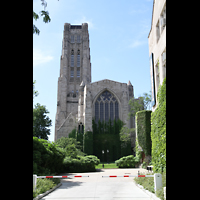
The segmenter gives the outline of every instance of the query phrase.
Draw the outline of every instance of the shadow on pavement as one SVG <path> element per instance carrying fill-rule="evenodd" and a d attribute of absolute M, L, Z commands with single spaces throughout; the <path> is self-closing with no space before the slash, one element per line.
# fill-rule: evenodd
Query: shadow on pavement
<path fill-rule="evenodd" d="M 81 184 L 84 182 L 78 182 L 72 181 L 74 182 L 70 181 L 69 182 L 67 181 L 62 181 L 61 180 L 62 184 L 59 188 L 60 189 L 68 189 L 72 187 L 81 186 Z"/>

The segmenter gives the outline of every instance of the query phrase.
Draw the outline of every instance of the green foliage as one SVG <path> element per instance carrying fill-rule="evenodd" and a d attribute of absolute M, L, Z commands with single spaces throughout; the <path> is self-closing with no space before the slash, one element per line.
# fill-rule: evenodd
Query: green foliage
<path fill-rule="evenodd" d="M 42 4 L 41 2 L 41 5 L 44 6 L 44 10 L 43 10 L 39 12 L 40 16 L 44 17 L 43 18 L 43 22 L 47 23 L 51 21 L 51 19 L 49 15 L 49 13 L 50 12 L 46 11 L 45 10 L 47 6 L 47 2 L 45 0 L 41 0 Z M 40 31 L 33 23 L 33 34 L 38 34 L 39 36 Z M 39 19 L 39 15 L 33 11 L 33 19 L 35 20 Z"/>
<path fill-rule="evenodd" d="M 60 179 L 57 178 L 45 179 L 38 178 L 37 180 L 36 189 L 37 190 L 33 191 L 33 198 L 34 198 L 40 194 L 41 194 L 51 189 L 57 185 L 59 182 L 60 184 Z"/>
<path fill-rule="evenodd" d="M 158 96 L 158 104 L 156 109 L 151 115 L 151 122 L 152 124 L 151 129 L 152 149 L 152 163 L 154 167 L 154 171 L 156 171 L 161 172 L 166 170 L 166 77 L 163 81 L 163 84 L 159 87 Z"/>
<path fill-rule="evenodd" d="M 116 120 L 112 120 L 114 121 L 109 120 L 108 122 L 102 122 L 99 120 L 97 125 L 94 120 L 92 121 L 93 125 L 93 144 L 94 150 L 93 148 L 94 153 L 101 161 L 102 162 L 109 162 L 114 161 L 118 159 L 122 156 L 122 153 L 129 155 L 131 153 L 131 149 L 130 145 L 126 142 L 125 150 L 121 151 L 120 131 L 124 124 L 120 119 Z M 103 149 L 104 153 L 103 155 L 102 151 Z M 106 151 L 109 150 L 109 152 Z"/>
<path fill-rule="evenodd" d="M 33 136 L 43 139 L 49 140 L 48 139 L 48 135 L 50 135 L 50 129 L 48 129 L 52 124 L 52 122 L 50 118 L 45 114 L 47 114 L 49 113 L 45 106 L 43 106 L 38 103 L 35 106 L 34 110 L 33 108 Z"/>
<path fill-rule="evenodd" d="M 62 149 L 65 154 L 66 157 L 76 158 L 78 156 L 76 155 L 81 155 L 80 150 L 81 152 L 82 147 L 78 141 L 74 138 L 61 137 L 60 139 L 59 137 L 59 139 L 55 141 L 55 144 Z"/>
<path fill-rule="evenodd" d="M 137 139 L 138 144 L 143 150 L 145 155 L 151 155 L 151 148 L 152 144 L 150 135 L 151 131 L 151 112 L 153 112 L 148 110 L 144 110 L 136 113 L 136 117 L 137 131 L 137 136 L 136 141 Z"/>
<path fill-rule="evenodd" d="M 58 172 L 57 173 L 61 172 L 63 161 L 63 160 L 65 156 L 63 152 L 64 151 L 62 151 L 56 147 L 55 143 L 50 143 L 49 141 L 42 139 L 38 139 L 37 137 L 33 137 L 33 174 L 42 175 L 44 174 L 45 175 Z"/>
<path fill-rule="evenodd" d="M 89 131 L 88 131 L 84 133 L 83 138 L 83 149 L 84 153 L 92 155 L 93 153 L 93 133 Z"/>
<path fill-rule="evenodd" d="M 39 94 L 37 90 L 35 90 L 36 79 L 35 81 L 34 79 L 33 84 L 33 100 L 35 96 L 36 98 Z"/>
<path fill-rule="evenodd" d="M 94 168 L 99 169 L 113 169 L 118 168 L 118 165 L 117 167 L 115 163 L 111 163 L 107 164 L 108 163 L 100 163 Z M 104 168 L 103 166 L 104 164 Z"/>
<path fill-rule="evenodd" d="M 141 177 L 138 177 L 134 178 L 134 181 L 138 184 L 143 186 L 144 188 L 144 189 L 148 190 L 153 193 L 155 193 L 154 186 L 154 178 L 152 177 L 147 177 L 139 178 Z M 164 200 L 164 195 L 163 188 L 157 191 L 156 192 L 156 196 L 160 198 L 162 200 Z M 166 172 L 161 173 L 162 175 L 162 186 L 165 187 L 166 187 Z M 151 173 L 141 173 L 141 175 L 154 175 Z"/>
<path fill-rule="evenodd" d="M 69 136 L 67 137 L 71 138 L 75 138 L 76 140 L 76 129 L 73 129 L 69 134 Z"/>
<path fill-rule="evenodd" d="M 153 193 L 155 193 L 154 188 L 154 177 L 141 177 L 143 178 L 139 177 L 135 177 L 137 178 L 134 178 L 134 181 L 138 184 L 143 186 L 144 188 L 144 189 L 148 190 Z M 152 173 L 148 173 L 144 174 L 145 173 L 140 173 L 140 175 L 152 175 Z"/>
<path fill-rule="evenodd" d="M 97 165 L 101 162 L 100 161 L 96 156 L 90 155 L 88 156 L 84 156 L 86 157 L 81 156 L 77 156 L 77 158 L 72 159 L 74 158 L 66 157 L 64 160 L 64 164 L 63 162 L 64 168 L 63 166 L 64 171 L 73 172 L 71 173 L 75 172 L 77 173 L 84 172 L 95 171 L 95 165 Z"/>
<path fill-rule="evenodd" d="M 134 168 L 136 163 L 135 157 L 132 155 L 128 155 L 130 156 L 123 157 L 118 160 L 115 161 L 115 164 L 120 168 Z"/>
<path fill-rule="evenodd" d="M 129 117 L 132 117 L 130 116 L 134 117 L 138 111 L 144 110 L 148 110 L 147 109 L 151 102 L 151 90 L 149 94 L 147 93 L 143 93 L 143 96 L 140 97 L 136 99 L 135 97 L 134 99 L 134 97 L 129 100 L 129 104 L 130 108 Z"/>

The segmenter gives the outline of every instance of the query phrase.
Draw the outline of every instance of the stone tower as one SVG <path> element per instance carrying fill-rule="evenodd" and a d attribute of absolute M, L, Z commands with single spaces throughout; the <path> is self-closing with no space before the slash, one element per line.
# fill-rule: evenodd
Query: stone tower
<path fill-rule="evenodd" d="M 80 88 L 81 83 L 85 85 L 91 83 L 91 71 L 90 54 L 89 41 L 88 24 L 84 23 L 81 25 L 72 25 L 68 23 L 65 23 L 64 26 L 62 46 L 62 54 L 60 60 L 60 76 L 58 79 L 57 105 L 56 119 L 55 126 L 55 135 L 54 139 L 55 141 L 59 138 L 63 136 L 67 136 L 76 126 L 76 122 L 78 115 L 78 99 Z"/>

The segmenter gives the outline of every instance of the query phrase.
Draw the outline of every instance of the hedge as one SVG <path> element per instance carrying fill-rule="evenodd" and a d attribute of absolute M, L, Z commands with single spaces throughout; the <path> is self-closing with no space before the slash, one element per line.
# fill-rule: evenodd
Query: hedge
<path fill-rule="evenodd" d="M 101 162 L 100 161 L 96 156 L 91 155 L 87 156 L 84 157 L 82 156 L 77 156 L 76 160 L 69 157 L 66 157 L 63 163 L 63 171 L 68 172 L 74 173 L 74 172 L 78 173 L 83 172 L 89 172 L 96 171 L 95 169 L 95 165 L 97 165 Z"/>
<path fill-rule="evenodd" d="M 118 160 L 115 161 L 115 164 L 120 168 L 134 168 L 136 163 L 138 163 L 138 160 L 132 155 L 128 155 L 130 156 L 123 157 Z"/>
<path fill-rule="evenodd" d="M 154 167 L 154 171 L 156 171 L 161 172 L 166 170 L 166 77 L 163 81 L 163 83 L 160 87 L 159 85 L 158 96 L 158 104 L 156 109 L 151 115 L 151 124 L 152 122 L 151 129 L 152 149 L 152 163 Z"/>
<path fill-rule="evenodd" d="M 151 155 L 151 148 L 152 144 L 151 137 L 151 115 L 152 111 L 148 110 L 144 110 L 142 111 L 138 111 L 136 114 L 137 133 L 137 137 L 136 139 L 138 143 L 138 145 L 142 148 L 145 155 Z"/>

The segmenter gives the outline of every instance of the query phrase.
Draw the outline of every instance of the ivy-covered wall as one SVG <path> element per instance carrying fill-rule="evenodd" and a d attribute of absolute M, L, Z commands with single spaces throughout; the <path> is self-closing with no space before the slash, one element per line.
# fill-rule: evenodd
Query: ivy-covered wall
<path fill-rule="evenodd" d="M 83 152 L 89 155 L 94 155 L 93 150 L 93 133 L 89 131 L 87 132 L 85 132 L 83 136 Z"/>
<path fill-rule="evenodd" d="M 114 161 L 118 159 L 123 156 L 132 154 L 131 153 L 131 145 L 129 144 L 123 145 L 123 148 L 121 148 L 122 144 L 120 140 L 120 134 L 119 136 L 120 131 L 124 124 L 121 120 L 117 119 L 119 120 L 114 120 L 112 123 L 110 119 L 106 124 L 106 122 L 102 122 L 98 121 L 98 126 L 93 119 L 93 139 L 94 155 L 98 157 L 101 161 L 102 162 L 107 162 Z M 104 154 L 102 154 L 102 149 L 104 152 Z M 109 150 L 109 152 L 106 151 Z"/>
<path fill-rule="evenodd" d="M 120 131 L 124 124 L 123 121 L 119 120 L 114 120 L 112 123 L 110 119 L 107 123 L 99 121 L 97 125 L 94 120 L 92 121 L 93 125 L 93 132 L 85 132 L 84 134 L 80 133 L 75 129 L 69 134 L 69 138 L 74 138 L 78 141 L 79 141 L 82 146 L 83 144 L 83 152 L 89 155 L 94 155 L 98 157 L 101 161 L 102 162 L 109 162 L 117 160 L 123 156 L 127 156 L 132 154 L 131 149 L 131 140 L 127 140 L 123 141 L 120 140 Z M 102 149 L 104 152 L 104 154 L 102 154 Z M 109 150 L 109 152 L 106 151 Z"/>
<path fill-rule="evenodd" d="M 161 172 L 166 170 L 166 77 L 163 81 L 162 85 L 159 87 L 158 94 L 158 104 L 156 109 L 151 115 L 151 124 L 152 122 L 151 129 L 152 149 L 152 163 L 154 167 L 154 171 L 156 171 Z"/>
<path fill-rule="evenodd" d="M 147 157 L 147 155 L 151 155 L 151 149 L 152 143 L 150 133 L 151 135 L 151 112 L 153 111 L 147 110 L 137 111 L 136 115 L 137 137 L 136 139 L 138 144 L 143 150 L 144 153 Z"/>

